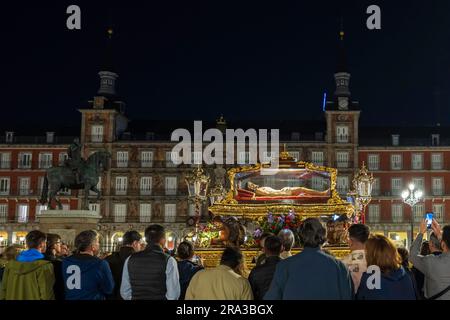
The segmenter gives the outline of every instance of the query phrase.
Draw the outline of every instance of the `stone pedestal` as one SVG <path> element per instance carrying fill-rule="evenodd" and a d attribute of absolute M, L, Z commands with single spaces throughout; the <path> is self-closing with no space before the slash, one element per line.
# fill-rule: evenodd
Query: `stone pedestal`
<path fill-rule="evenodd" d="M 39 216 L 39 222 L 40 230 L 46 233 L 55 233 L 61 236 L 63 242 L 72 245 L 76 235 L 82 231 L 87 230 L 97 230 L 97 226 L 101 217 L 97 212 L 86 210 L 44 210 Z"/>

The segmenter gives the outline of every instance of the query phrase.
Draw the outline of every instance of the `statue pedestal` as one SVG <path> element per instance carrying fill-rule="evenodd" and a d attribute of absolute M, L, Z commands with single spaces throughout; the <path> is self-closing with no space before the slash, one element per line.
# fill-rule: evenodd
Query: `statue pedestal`
<path fill-rule="evenodd" d="M 101 217 L 97 212 L 86 210 L 45 210 L 40 213 L 38 220 L 40 226 L 40 230 L 46 233 L 55 233 L 61 236 L 63 242 L 72 245 L 77 234 L 85 230 L 96 230 Z"/>

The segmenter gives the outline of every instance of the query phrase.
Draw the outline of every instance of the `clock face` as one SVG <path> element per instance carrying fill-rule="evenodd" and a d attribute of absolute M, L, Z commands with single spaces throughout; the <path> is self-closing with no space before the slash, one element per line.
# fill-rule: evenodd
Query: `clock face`
<path fill-rule="evenodd" d="M 339 98 L 338 100 L 339 108 L 343 109 L 347 109 L 348 107 L 348 98 Z"/>

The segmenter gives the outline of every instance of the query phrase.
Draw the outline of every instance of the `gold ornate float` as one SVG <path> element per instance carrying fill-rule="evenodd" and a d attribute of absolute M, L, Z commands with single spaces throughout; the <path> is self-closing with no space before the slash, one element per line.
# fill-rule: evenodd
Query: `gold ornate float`
<path fill-rule="evenodd" d="M 228 171 L 230 187 L 225 196 L 211 205 L 209 209 L 212 220 L 208 225 L 198 228 L 196 233 L 191 235 L 192 240 L 196 242 L 198 255 L 202 257 L 207 268 L 218 265 L 223 248 L 227 245 L 240 246 L 245 255 L 248 268 L 252 268 L 256 256 L 260 253 L 255 236 L 257 230 L 264 231 L 279 231 L 280 227 L 277 222 L 283 223 L 282 228 L 295 226 L 303 220 L 310 217 L 318 218 L 326 225 L 328 233 L 325 247 L 327 251 L 339 258 L 348 253 L 346 231 L 350 223 L 350 219 L 355 215 L 355 207 L 352 203 L 342 199 L 336 189 L 337 169 L 323 166 L 317 166 L 311 163 L 300 161 L 295 161 L 286 152 L 282 152 L 278 168 L 271 168 L 269 164 L 257 164 L 233 168 Z M 299 252 L 301 248 L 293 248 L 293 253 Z M 272 226 L 271 230 L 261 230 L 268 226 Z"/>

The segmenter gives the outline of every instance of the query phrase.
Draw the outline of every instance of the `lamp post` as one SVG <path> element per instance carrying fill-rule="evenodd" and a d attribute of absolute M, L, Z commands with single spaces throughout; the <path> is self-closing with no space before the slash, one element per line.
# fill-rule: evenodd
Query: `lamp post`
<path fill-rule="evenodd" d="M 205 175 L 204 171 L 199 164 L 190 174 L 186 175 L 185 180 L 187 185 L 189 194 L 189 201 L 195 205 L 195 225 L 197 230 L 198 223 L 200 219 L 200 211 L 202 203 L 207 199 L 207 190 L 210 182 L 210 178 L 206 173 Z"/>
<path fill-rule="evenodd" d="M 369 173 L 363 161 L 361 169 L 360 168 L 358 172 L 354 177 L 353 182 L 353 190 L 350 194 L 355 200 L 355 209 L 356 213 L 360 215 L 361 219 L 360 218 L 358 222 L 365 224 L 365 210 L 366 206 L 370 203 L 371 199 L 372 188 L 373 182 L 373 174 L 369 174 Z"/>
<path fill-rule="evenodd" d="M 412 183 L 408 185 L 408 189 L 403 191 L 401 195 L 404 203 L 405 203 L 411 207 L 411 217 L 410 222 L 411 232 L 410 236 L 411 238 L 410 243 L 412 244 L 413 239 L 414 235 L 414 226 L 413 207 L 419 202 L 420 202 L 423 196 L 423 192 L 420 190 L 416 189 L 416 186 Z"/>

